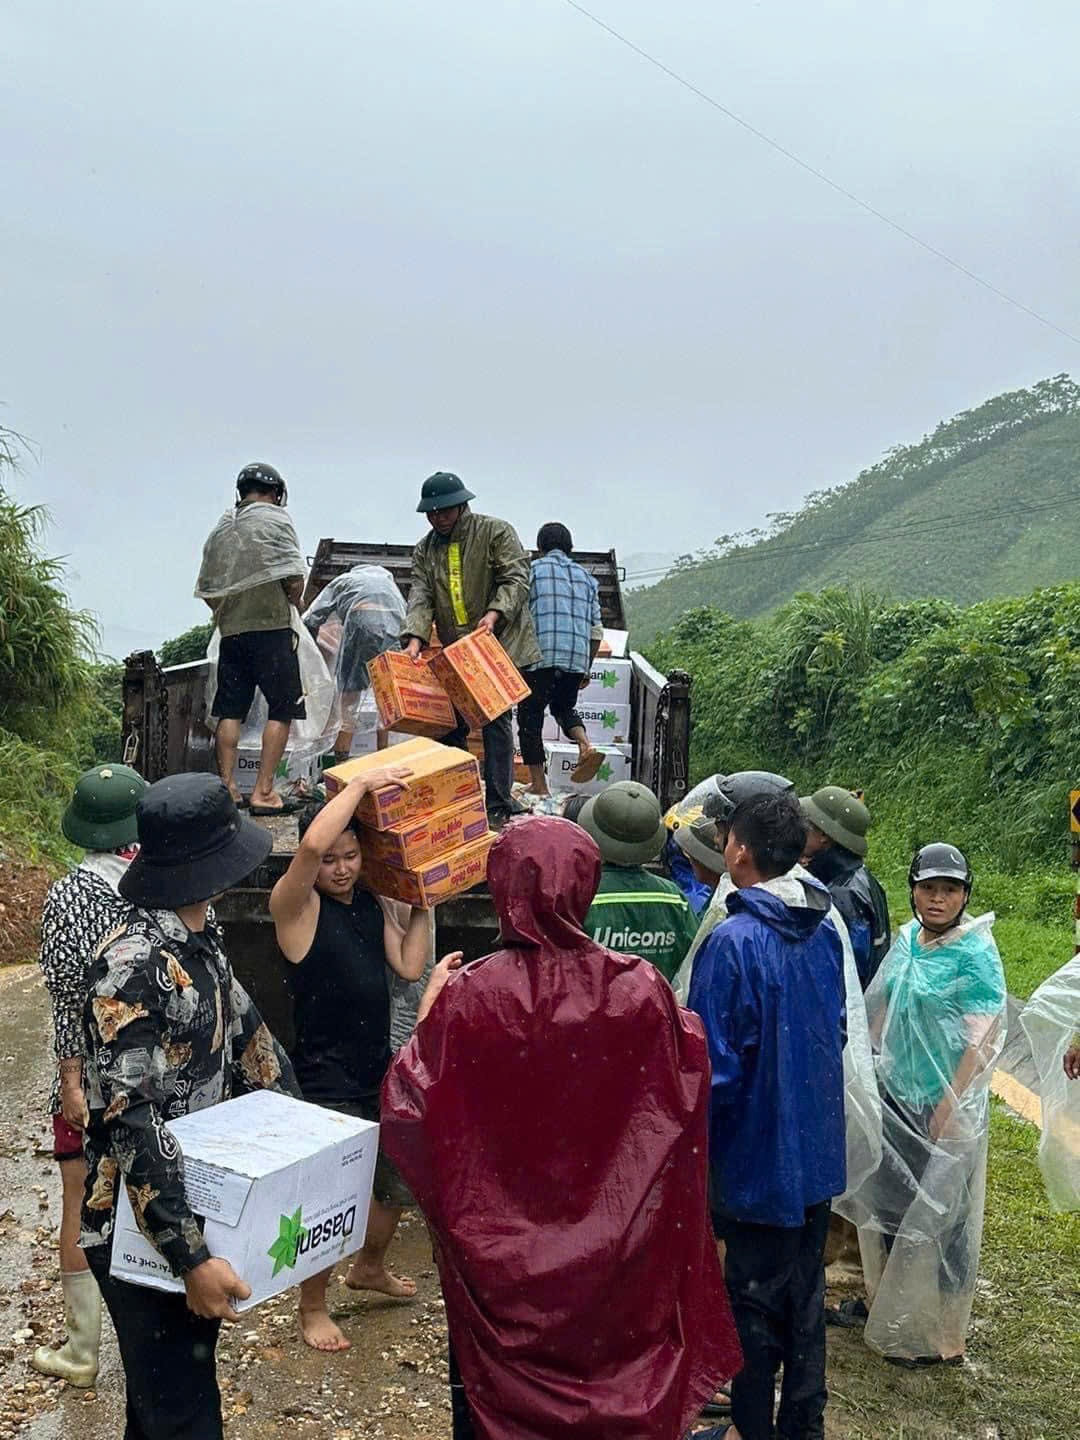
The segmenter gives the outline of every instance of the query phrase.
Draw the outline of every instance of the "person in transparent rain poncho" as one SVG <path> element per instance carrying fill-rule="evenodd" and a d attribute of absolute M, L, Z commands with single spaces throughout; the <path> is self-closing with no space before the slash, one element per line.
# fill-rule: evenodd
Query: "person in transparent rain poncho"
<path fill-rule="evenodd" d="M 864 1336 L 868 1345 L 894 1363 L 909 1365 L 962 1361 L 974 1292 L 982 1233 L 988 1144 L 990 1078 L 1006 1037 L 1006 991 L 1001 962 L 991 931 L 993 914 L 974 918 L 966 912 L 973 879 L 966 858 L 952 845 L 932 844 L 916 853 L 908 875 L 915 919 L 904 925 L 865 997 L 882 1099 L 883 1145 L 881 1164 L 873 1175 L 835 1207 L 857 1224 L 870 1301 Z"/>
<path fill-rule="evenodd" d="M 1080 1211 L 1080 952 L 1037 988 L 1021 1014 L 1021 1024 L 1029 1042 L 1037 1072 L 1042 1114 L 1039 1162 L 1051 1208 L 1058 1212 Z"/>
<path fill-rule="evenodd" d="M 364 714 L 375 710 L 370 691 L 369 662 L 383 652 L 398 649 L 406 612 L 405 601 L 391 573 L 382 566 L 361 564 L 331 579 L 304 613 L 302 622 L 316 641 L 333 674 L 340 703 L 341 726 L 334 744 L 334 761 L 340 763 L 349 758 L 355 732 L 364 727 Z M 385 748 L 385 731 L 378 731 L 378 748 Z"/>

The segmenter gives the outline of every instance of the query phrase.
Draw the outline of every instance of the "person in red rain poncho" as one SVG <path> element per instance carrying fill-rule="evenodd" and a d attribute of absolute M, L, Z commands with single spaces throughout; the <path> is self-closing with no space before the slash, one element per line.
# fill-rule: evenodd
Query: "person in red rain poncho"
<path fill-rule="evenodd" d="M 414 1035 L 393 1061 L 382 1090 L 382 1141 L 421 1205 L 434 1237 L 452 1343 L 478 1440 L 678 1440 L 712 1394 L 742 1363 L 708 1217 L 705 1182 L 710 1065 L 701 1021 L 678 1005 L 668 984 L 649 962 L 597 946 L 581 928 L 602 871 L 600 854 L 590 835 L 561 818 L 534 818 L 509 826 L 491 850 L 488 875 L 504 948 L 455 972 L 445 962 L 435 969 Z"/>

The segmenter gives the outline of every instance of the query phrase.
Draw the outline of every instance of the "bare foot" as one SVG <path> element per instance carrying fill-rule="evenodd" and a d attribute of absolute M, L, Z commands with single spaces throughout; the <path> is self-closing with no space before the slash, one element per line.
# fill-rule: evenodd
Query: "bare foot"
<path fill-rule="evenodd" d="M 539 788 L 531 785 L 526 788 L 524 793 L 536 796 L 540 798 L 549 798 L 551 793 L 547 787 Z"/>
<path fill-rule="evenodd" d="M 275 815 L 289 813 L 292 807 L 287 805 L 279 792 L 273 790 L 267 795 L 257 789 L 250 795 L 249 808 L 252 814 L 259 816 Z"/>
<path fill-rule="evenodd" d="M 416 1282 L 411 1278 L 394 1276 L 385 1266 L 371 1267 L 358 1261 L 353 1263 L 346 1275 L 345 1282 L 348 1288 L 355 1290 L 369 1290 L 384 1294 L 396 1299 L 410 1299 L 415 1297 L 417 1289 Z"/>
<path fill-rule="evenodd" d="M 324 1353 L 336 1353 L 345 1351 L 351 1348 L 351 1342 L 331 1319 L 326 1309 L 312 1310 L 305 1310 L 301 1307 L 299 1314 L 302 1337 L 308 1346 Z"/>

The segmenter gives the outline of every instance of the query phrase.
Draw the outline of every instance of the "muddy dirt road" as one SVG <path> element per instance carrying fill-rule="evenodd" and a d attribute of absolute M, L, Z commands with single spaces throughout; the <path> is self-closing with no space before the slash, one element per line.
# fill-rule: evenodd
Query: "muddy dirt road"
<path fill-rule="evenodd" d="M 295 1323 L 295 1291 L 257 1308 L 224 1330 L 219 1365 L 228 1435 L 238 1440 L 309 1434 L 322 1440 L 442 1440 L 450 1434 L 445 1368 L 445 1322 L 425 1229 L 417 1218 L 403 1227 L 391 1256 L 399 1270 L 419 1280 L 419 1299 L 408 1305 L 352 1294 L 339 1283 L 332 1289 L 332 1313 L 355 1342 L 344 1356 L 322 1357 L 302 1344 Z M 36 965 L 0 969 L 0 1353 L 0 1440 L 16 1436 L 42 1440 L 115 1440 L 123 1431 L 123 1379 L 112 1333 L 106 1321 L 102 1368 L 96 1392 L 80 1392 L 37 1376 L 26 1363 L 35 1345 L 59 1339 L 62 1319 L 55 1236 L 59 1221 L 59 1186 L 43 1117 L 49 1082 L 50 1037 L 47 1000 Z"/>
<path fill-rule="evenodd" d="M 827 1440 L 1073 1440 L 1080 1434 L 1076 1262 L 1072 1222 L 1047 1215 L 1029 1127 L 1003 1117 L 992 1150 L 989 1220 L 968 1360 L 960 1370 L 907 1372 L 886 1365 L 866 1349 L 858 1332 L 829 1330 Z M 391 1257 L 399 1270 L 418 1279 L 419 1297 L 410 1305 L 350 1293 L 339 1283 L 332 1291 L 332 1312 L 354 1340 L 346 1356 L 322 1357 L 303 1345 L 296 1326 L 294 1291 L 257 1308 L 224 1332 L 219 1365 L 228 1440 L 272 1440 L 297 1435 L 330 1440 L 447 1440 L 450 1434 L 444 1316 L 423 1224 L 416 1218 L 404 1226 Z M 116 1440 L 123 1432 L 123 1378 L 107 1321 L 99 1389 L 85 1394 L 37 1377 L 27 1363 L 35 1345 L 60 1339 L 62 1316 L 56 1245 L 59 1187 L 44 1120 L 51 1066 L 49 1007 L 36 964 L 0 969 L 0 1440 Z"/>

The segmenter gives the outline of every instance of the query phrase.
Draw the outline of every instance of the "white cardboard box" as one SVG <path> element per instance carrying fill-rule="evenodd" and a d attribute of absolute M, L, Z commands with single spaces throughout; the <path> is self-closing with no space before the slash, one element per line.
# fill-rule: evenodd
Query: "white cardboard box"
<path fill-rule="evenodd" d="M 591 795 L 598 794 L 613 782 L 631 779 L 631 747 L 627 745 L 600 746 L 605 756 L 605 762 L 595 779 L 587 784 L 574 784 L 569 777 L 579 762 L 577 745 L 567 742 L 548 745 L 547 783 L 552 793 L 565 793 L 570 792 Z"/>
<path fill-rule="evenodd" d="M 614 744 L 631 743 L 631 705 L 611 705 L 591 703 L 581 698 L 576 707 L 583 720 L 587 736 L 595 744 Z M 542 733 L 544 739 L 557 742 L 565 738 L 555 717 L 547 713 Z"/>
<path fill-rule="evenodd" d="M 204 1235 L 212 1256 L 225 1258 L 253 1292 L 235 1307 L 241 1312 L 321 1271 L 362 1246 L 366 1233 L 380 1126 L 268 1091 L 257 1091 L 171 1121 L 167 1127 L 183 1149 L 186 1199 L 195 1213 L 205 1218 Z M 184 1288 L 164 1258 L 137 1228 L 126 1187 L 120 1184 L 111 1265 L 113 1277 L 162 1290 L 180 1292 Z"/>
<path fill-rule="evenodd" d="M 595 706 L 629 705 L 633 662 L 627 659 L 597 657 L 591 668 L 589 685 L 580 693 L 579 703 Z"/>
<path fill-rule="evenodd" d="M 621 658 L 626 657 L 629 641 L 629 631 L 604 628 L 603 633 L 603 644 L 610 656 Z"/>
<path fill-rule="evenodd" d="M 234 774 L 237 786 L 242 794 L 250 795 L 254 789 L 257 781 L 261 755 L 260 747 L 239 746 L 237 752 L 237 760 Z M 317 778 L 319 766 L 318 759 L 299 761 L 287 750 L 275 773 L 275 781 L 313 780 Z"/>

